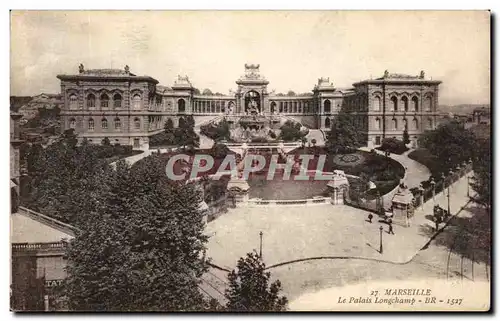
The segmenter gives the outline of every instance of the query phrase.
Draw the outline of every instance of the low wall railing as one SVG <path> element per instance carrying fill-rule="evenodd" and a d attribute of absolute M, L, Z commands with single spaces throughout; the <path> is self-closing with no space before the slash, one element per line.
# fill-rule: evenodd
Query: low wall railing
<path fill-rule="evenodd" d="M 12 250 L 15 251 L 28 251 L 47 250 L 62 250 L 66 248 L 66 243 L 62 242 L 52 242 L 50 243 L 16 243 L 12 244 Z"/>
<path fill-rule="evenodd" d="M 283 205 L 297 205 L 326 204 L 331 202 L 331 198 L 327 197 L 314 197 L 316 198 L 308 199 L 283 200 L 273 200 L 255 199 L 251 199 L 247 201 L 247 205 L 249 206 L 274 205 L 280 206 Z"/>

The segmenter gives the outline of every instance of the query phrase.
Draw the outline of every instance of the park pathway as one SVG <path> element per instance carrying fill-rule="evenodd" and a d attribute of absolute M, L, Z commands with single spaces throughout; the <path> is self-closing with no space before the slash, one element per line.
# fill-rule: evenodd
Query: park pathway
<path fill-rule="evenodd" d="M 430 178 L 431 174 L 430 170 L 422 164 L 416 161 L 409 158 L 407 154 L 412 153 L 413 149 L 411 149 L 400 155 L 392 153 L 390 154 L 390 158 L 391 158 L 398 162 L 404 167 L 406 172 L 404 181 L 406 185 L 410 188 L 418 187 L 422 181 L 428 180 Z M 362 147 L 358 149 L 370 153 L 371 149 L 367 147 Z M 380 155 L 384 155 L 386 154 L 382 151 L 374 149 Z"/>

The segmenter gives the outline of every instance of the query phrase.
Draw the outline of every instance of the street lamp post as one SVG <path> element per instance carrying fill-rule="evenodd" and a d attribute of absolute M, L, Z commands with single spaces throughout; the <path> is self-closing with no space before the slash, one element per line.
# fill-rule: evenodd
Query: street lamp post
<path fill-rule="evenodd" d="M 262 261 L 262 243 L 263 233 L 261 230 L 259 234 L 260 236 L 260 247 L 259 256 Z"/>
<path fill-rule="evenodd" d="M 470 197 L 470 189 L 469 191 L 470 185 L 470 177 L 469 173 L 466 174 L 467 180 L 467 197 Z"/>
<path fill-rule="evenodd" d="M 418 188 L 419 194 L 419 205 L 423 211 L 424 198 L 424 195 L 425 189 L 424 189 L 422 184 L 420 184 Z"/>
<path fill-rule="evenodd" d="M 434 178 L 431 178 L 431 180 L 430 184 L 432 188 L 432 193 L 433 203 L 435 206 L 435 189 L 436 181 L 435 183 Z"/>
<path fill-rule="evenodd" d="M 450 206 L 450 189 L 451 181 L 449 185 L 448 184 L 447 193 L 448 203 L 447 205 L 448 215 L 451 215 Z M 453 172 L 451 169 L 449 172 L 450 178 L 452 177 L 453 173 Z"/>
<path fill-rule="evenodd" d="M 380 254 L 383 254 L 383 245 L 382 241 L 383 227 L 381 226 L 379 227 L 380 235 L 380 248 L 379 250 Z"/>
<path fill-rule="evenodd" d="M 383 213 L 382 208 L 380 193 L 380 191 L 377 191 L 377 212 L 380 213 L 378 214 Z"/>

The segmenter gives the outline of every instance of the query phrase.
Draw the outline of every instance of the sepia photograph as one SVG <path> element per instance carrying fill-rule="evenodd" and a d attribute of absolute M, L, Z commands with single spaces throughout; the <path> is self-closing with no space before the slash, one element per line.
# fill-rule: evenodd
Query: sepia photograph
<path fill-rule="evenodd" d="M 489 312 L 492 305 L 492 219 L 491 12 L 487 10 L 359 10 L 148 10 L 10 10 L 10 311 L 15 312 L 311 312 L 422 312 Z"/>

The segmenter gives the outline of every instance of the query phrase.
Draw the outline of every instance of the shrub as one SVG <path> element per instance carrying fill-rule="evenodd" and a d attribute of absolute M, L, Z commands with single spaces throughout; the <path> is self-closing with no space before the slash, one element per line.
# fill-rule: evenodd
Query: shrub
<path fill-rule="evenodd" d="M 254 143 L 266 143 L 270 142 L 264 137 L 255 137 L 251 139 L 251 142 Z"/>
<path fill-rule="evenodd" d="M 301 129 L 301 125 L 298 123 L 294 123 L 288 120 L 283 125 L 280 129 L 281 129 L 280 138 L 285 141 L 295 141 L 299 140 L 306 135 L 307 135 L 307 133 L 301 132 L 300 127 Z"/>
<path fill-rule="evenodd" d="M 404 142 L 395 138 L 385 138 L 382 143 L 382 145 L 377 149 L 384 151 L 391 152 L 389 153 L 401 154 L 408 150 L 408 149 L 404 143 Z"/>
<path fill-rule="evenodd" d="M 224 144 L 218 143 L 214 143 L 214 144 L 210 150 L 210 155 L 216 159 L 222 159 L 226 157 L 229 153 L 230 151 L 228 147 Z"/>

